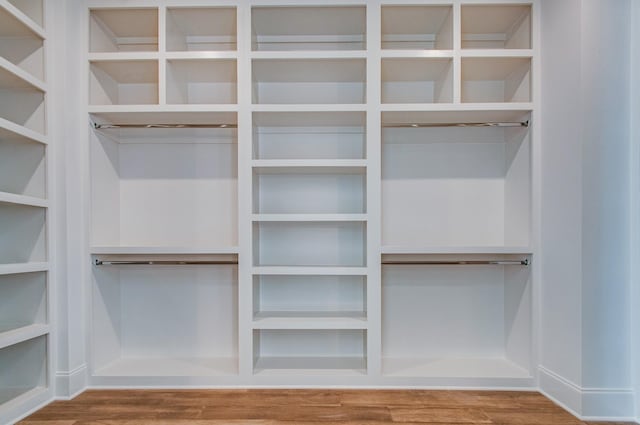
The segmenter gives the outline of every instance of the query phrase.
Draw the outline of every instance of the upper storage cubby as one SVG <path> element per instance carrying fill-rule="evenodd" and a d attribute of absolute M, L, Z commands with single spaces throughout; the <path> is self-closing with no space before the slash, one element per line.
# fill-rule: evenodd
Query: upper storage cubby
<path fill-rule="evenodd" d="M 41 36 L 11 14 L 4 8 L 0 7 L 0 65 L 4 59 L 40 80 L 44 80 L 44 42 Z"/>
<path fill-rule="evenodd" d="M 366 149 L 365 114 L 361 112 L 258 112 L 253 114 L 253 158 L 263 160 L 310 160 L 325 159 L 329 160 L 352 159 L 365 159 Z"/>
<path fill-rule="evenodd" d="M 366 8 L 362 6 L 316 6 L 310 7 L 298 6 L 286 7 L 253 7 L 252 12 L 252 49 L 256 51 L 326 50 L 364 50 L 366 46 Z"/>
<path fill-rule="evenodd" d="M 14 6 L 35 23 L 41 27 L 44 27 L 43 0 L 8 0 L 8 2 Z"/>
<path fill-rule="evenodd" d="M 366 63 L 364 59 L 254 59 L 253 64 L 253 103 L 258 104 L 358 104 L 365 103 L 366 93 L 365 87 L 366 75 Z"/>
<path fill-rule="evenodd" d="M 446 50 L 453 50 L 453 20 L 452 6 L 445 5 L 441 6 L 432 6 L 416 5 L 406 6 L 382 6 L 382 49 L 416 49 L 423 50 L 427 49 Z"/>
<path fill-rule="evenodd" d="M 150 51 L 158 51 L 158 10 L 154 8 L 142 9 L 128 8 L 126 9 L 91 9 L 90 14 L 90 52 Z"/>
<path fill-rule="evenodd" d="M 508 5 L 462 5 L 462 49 L 528 49 L 532 48 L 531 37 L 531 5 L 526 4 Z"/>
<path fill-rule="evenodd" d="M 531 102 L 531 58 L 462 58 L 462 103 L 507 102 Z"/>
<path fill-rule="evenodd" d="M 153 60 L 131 60 L 129 61 L 91 61 L 90 66 L 90 88 L 89 99 L 91 105 L 119 105 L 142 104 L 158 104 L 158 62 Z"/>
<path fill-rule="evenodd" d="M 236 60 L 167 60 L 167 103 L 172 104 L 230 104 L 237 103 L 237 71 Z"/>
<path fill-rule="evenodd" d="M 451 103 L 453 99 L 453 71 L 452 60 L 448 58 L 384 58 L 382 62 L 382 103 Z"/>
<path fill-rule="evenodd" d="M 192 7 L 188 8 L 168 8 L 166 26 L 167 34 L 166 45 L 167 51 L 232 51 L 237 49 L 236 35 L 237 29 L 236 9 L 231 7 L 217 7 L 211 8 Z"/>

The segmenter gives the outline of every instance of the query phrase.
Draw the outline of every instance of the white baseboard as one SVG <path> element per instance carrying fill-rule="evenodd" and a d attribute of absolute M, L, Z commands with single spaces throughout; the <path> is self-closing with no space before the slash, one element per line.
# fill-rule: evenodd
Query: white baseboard
<path fill-rule="evenodd" d="M 82 365 L 70 371 L 56 371 L 56 399 L 69 399 L 73 398 L 86 389 L 87 383 L 87 365 Z"/>
<path fill-rule="evenodd" d="M 541 366 L 539 370 L 540 376 L 540 391 L 551 400 L 580 419 L 587 421 L 635 421 L 634 399 L 635 395 L 633 389 L 584 388 Z"/>

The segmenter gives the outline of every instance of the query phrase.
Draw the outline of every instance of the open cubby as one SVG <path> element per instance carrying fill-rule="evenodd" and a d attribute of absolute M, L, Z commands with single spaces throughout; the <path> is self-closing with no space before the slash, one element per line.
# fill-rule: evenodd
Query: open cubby
<path fill-rule="evenodd" d="M 46 209 L 43 208 L 0 202 L 0 232 L 3 236 L 0 240 L 0 264 L 10 264 L 46 261 Z"/>
<path fill-rule="evenodd" d="M 493 113 L 487 111 L 463 114 L 449 113 L 383 113 L 382 146 L 382 243 L 386 246 L 421 247 L 437 247 L 530 246 L 531 208 L 531 140 L 529 127 L 411 127 L 415 123 L 423 123 L 440 119 L 444 122 L 470 122 L 501 121 L 526 122 L 530 116 L 525 112 Z M 392 127 L 407 122 L 406 126 Z"/>
<path fill-rule="evenodd" d="M 254 194 L 253 213 L 266 214 L 357 214 L 366 212 L 366 176 L 364 168 L 349 169 L 345 171 L 338 168 L 331 172 L 311 167 L 301 167 L 292 172 L 286 168 L 266 169 L 254 168 L 253 184 Z"/>
<path fill-rule="evenodd" d="M 119 105 L 142 104 L 158 104 L 158 62 L 153 60 L 128 60 L 126 61 L 91 61 L 90 66 L 90 87 L 89 100 L 91 105 Z"/>
<path fill-rule="evenodd" d="M 39 89 L 33 86 L 0 67 L 0 98 L 3 100 L 0 103 L 0 118 L 5 119 L 19 125 L 42 134 L 46 134 L 45 105 L 45 93 Z"/>
<path fill-rule="evenodd" d="M 365 276 L 310 276 L 288 275 L 258 275 L 253 277 L 253 309 L 254 319 L 298 317 L 366 318 L 367 314 L 366 280 Z"/>
<path fill-rule="evenodd" d="M 364 59 L 254 59 L 252 64 L 253 74 L 253 103 L 258 104 L 361 104 L 366 102 L 366 64 Z"/>
<path fill-rule="evenodd" d="M 237 68 L 235 60 L 167 60 L 167 103 L 172 104 L 237 104 Z"/>
<path fill-rule="evenodd" d="M 531 102 L 531 58 L 462 58 L 462 102 L 468 103 L 501 102 Z"/>
<path fill-rule="evenodd" d="M 101 8 L 90 10 L 90 27 L 89 46 L 90 52 L 150 51 L 158 51 L 158 10 L 154 8 Z"/>
<path fill-rule="evenodd" d="M 430 59 L 420 58 L 384 58 L 382 62 L 382 103 L 451 103 L 453 99 L 453 68 L 452 59 L 446 58 Z"/>
<path fill-rule="evenodd" d="M 453 49 L 453 8 L 449 5 L 384 5 L 382 9 L 382 49 L 390 49 L 449 50 Z"/>
<path fill-rule="evenodd" d="M 8 347 L 0 348 L 0 364 L 4 366 L 0 368 L 0 406 L 32 391 L 43 390 L 47 387 L 47 336 L 40 336 Z"/>
<path fill-rule="evenodd" d="M 103 265 L 93 267 L 92 311 L 92 367 L 94 376 L 107 377 L 146 376 L 188 376 L 192 377 L 236 374 L 238 366 L 238 306 L 237 267 L 232 265 L 189 265 L 167 266 L 162 265 L 130 266 Z M 167 258 L 155 256 L 156 260 Z M 172 260 L 181 260 L 173 255 Z M 139 259 L 129 256 L 129 260 Z"/>
<path fill-rule="evenodd" d="M 177 8 L 169 7 L 167 11 L 166 28 L 167 32 L 166 45 L 167 51 L 229 51 L 237 49 L 237 20 L 235 7 L 183 7 Z"/>
<path fill-rule="evenodd" d="M 253 114 L 253 159 L 366 159 L 366 147 L 365 114 L 361 112 L 259 112 Z"/>
<path fill-rule="evenodd" d="M 462 15 L 462 49 L 531 49 L 531 4 L 493 4 L 491 5 L 462 5 L 461 11 Z"/>
<path fill-rule="evenodd" d="M 529 267 L 506 265 L 384 265 L 382 271 L 382 340 L 383 374 L 389 376 L 447 378 L 531 378 L 532 293 Z M 417 322 L 421 326 L 406 326 Z M 468 260 L 483 258 L 464 258 Z"/>
<path fill-rule="evenodd" d="M 0 191 L 15 194 L 42 198 L 46 198 L 46 174 L 45 157 L 46 147 L 42 144 L 16 134 L 10 131 L 0 128 Z"/>
<path fill-rule="evenodd" d="M 253 228 L 254 266 L 316 266 L 339 267 L 361 267 L 366 265 L 366 225 L 362 222 L 255 222 Z"/>
<path fill-rule="evenodd" d="M 9 331 L 36 324 L 45 324 L 47 321 L 47 277 L 45 272 L 35 272 L 18 274 L 0 275 L 0 334 Z"/>
<path fill-rule="evenodd" d="M 311 50 L 364 50 L 366 45 L 366 8 L 362 6 L 278 6 L 270 7 L 254 6 L 252 10 L 252 34 L 253 50 L 264 51 Z"/>
<path fill-rule="evenodd" d="M 42 38 L 4 9 L 0 7 L 0 57 L 12 63 L 40 80 L 44 80 L 44 41 Z"/>
<path fill-rule="evenodd" d="M 124 247 L 131 246 L 154 247 L 230 248 L 237 245 L 237 129 L 230 128 L 165 128 L 119 129 L 92 131 L 91 136 L 92 201 L 93 206 L 92 245 Z M 218 122 L 232 125 L 226 114 L 207 114 L 209 124 Z"/>
<path fill-rule="evenodd" d="M 367 364 L 366 347 L 367 343 L 366 330 L 297 330 L 253 330 L 254 370 L 255 374 L 286 372 L 288 370 L 297 370 L 301 373 L 318 373 L 322 374 L 334 371 L 341 373 L 366 374 Z"/>

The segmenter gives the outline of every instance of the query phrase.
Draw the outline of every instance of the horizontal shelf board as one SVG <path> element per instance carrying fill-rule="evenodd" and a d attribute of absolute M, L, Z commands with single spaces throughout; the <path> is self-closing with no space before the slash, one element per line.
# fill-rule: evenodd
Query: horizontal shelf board
<path fill-rule="evenodd" d="M 0 26 L 7 28 L 19 28 L 19 32 L 14 35 L 25 35 L 31 33 L 42 39 L 46 39 L 46 34 L 44 28 L 36 23 L 19 9 L 7 1 L 0 2 Z"/>
<path fill-rule="evenodd" d="M 382 51 L 381 57 L 383 58 L 453 58 L 454 54 L 452 50 L 413 50 L 409 49 L 405 50 L 404 49 L 392 50 L 388 50 L 386 49 Z"/>
<path fill-rule="evenodd" d="M 165 56 L 167 60 L 188 60 L 211 59 L 237 59 L 239 54 L 235 51 L 186 51 L 184 52 L 167 52 Z"/>
<path fill-rule="evenodd" d="M 250 54 L 252 59 L 343 59 L 348 58 L 359 59 L 366 58 L 367 54 L 364 50 L 292 50 L 288 51 L 254 51 Z"/>
<path fill-rule="evenodd" d="M 0 89 L 14 89 L 36 91 L 44 93 L 46 92 L 46 85 L 39 80 L 29 74 L 13 64 L 0 57 Z"/>
<path fill-rule="evenodd" d="M 236 375 L 238 372 L 238 358 L 129 358 L 125 357 L 116 360 L 103 367 L 97 369 L 94 373 L 95 376 L 113 377 L 120 376 L 152 377 L 173 376 L 213 376 Z"/>
<path fill-rule="evenodd" d="M 252 274 L 255 275 L 339 275 L 337 276 L 345 275 L 366 276 L 368 269 L 365 267 L 348 267 L 316 266 L 259 266 L 252 268 Z"/>
<path fill-rule="evenodd" d="M 26 87 L 30 86 L 43 92 L 47 92 L 47 86 L 44 82 L 12 63 L 0 56 L 0 85 L 2 85 L 3 74 L 7 75 L 10 80 L 15 80 L 19 82 L 18 87 Z"/>
<path fill-rule="evenodd" d="M 382 246 L 381 254 L 407 254 L 405 255 L 420 254 L 505 254 L 528 255 L 532 254 L 532 247 L 508 246 L 471 246 L 449 247 L 444 246 L 424 247 L 390 246 Z"/>
<path fill-rule="evenodd" d="M 461 52 L 461 58 L 470 57 L 497 58 L 531 58 L 535 55 L 533 49 L 463 49 Z"/>
<path fill-rule="evenodd" d="M 358 159 L 316 160 L 299 160 L 252 160 L 251 163 L 254 171 L 260 174 L 313 174 L 317 173 L 356 174 L 362 174 L 366 171 L 367 160 Z"/>
<path fill-rule="evenodd" d="M 252 104 L 252 112 L 334 112 L 338 111 L 347 112 L 367 112 L 367 104 Z"/>
<path fill-rule="evenodd" d="M 33 324 L 8 331 L 0 332 L 0 349 L 26 341 L 50 333 L 50 326 L 43 324 Z"/>
<path fill-rule="evenodd" d="M 356 221 L 358 222 L 367 220 L 367 214 L 252 214 L 252 221 L 257 222 L 335 222 Z"/>
<path fill-rule="evenodd" d="M 50 402 L 53 395 L 50 388 L 38 385 L 40 386 L 21 388 L 0 388 L 0 418 L 4 412 L 10 410 L 15 406 L 24 406 L 28 404 L 35 407 L 40 404 L 44 405 Z"/>
<path fill-rule="evenodd" d="M 253 328 L 258 329 L 362 329 L 367 329 L 368 325 L 366 317 L 363 312 L 262 312 L 254 314 Z"/>
<path fill-rule="evenodd" d="M 113 108 L 91 107 L 89 111 L 92 115 L 92 120 L 96 123 L 105 124 L 138 125 L 169 124 L 184 124 L 205 125 L 218 124 L 237 125 L 237 111 L 232 109 L 214 110 L 209 111 L 195 110 L 175 105 L 170 107 L 164 106 L 162 107 L 158 106 L 139 108 L 127 111 L 126 108 Z"/>
<path fill-rule="evenodd" d="M 96 52 L 88 54 L 88 59 L 90 62 L 97 61 L 127 61 L 150 60 L 158 60 L 160 56 L 158 52 L 125 51 L 120 52 Z"/>
<path fill-rule="evenodd" d="M 178 112 L 187 114 L 194 113 L 220 112 L 237 113 L 239 107 L 234 104 L 189 104 L 183 105 L 178 105 L 90 105 L 88 108 L 88 113 L 101 115 L 118 113 L 123 114 L 158 113 L 173 113 Z"/>
<path fill-rule="evenodd" d="M 188 255 L 188 254 L 199 255 L 232 254 L 238 254 L 239 250 L 238 246 L 228 247 L 211 247 L 207 248 L 189 247 L 172 247 L 168 246 L 164 247 L 132 246 L 93 246 L 89 249 L 91 254 L 114 255 L 169 255 L 173 254 Z"/>
<path fill-rule="evenodd" d="M 319 374 L 324 375 L 366 375 L 366 359 L 361 357 L 259 357 L 255 363 L 254 370 L 254 375 L 315 375 Z"/>
<path fill-rule="evenodd" d="M 30 206 L 47 208 L 49 203 L 48 200 L 30 196 L 20 195 L 4 192 L 0 192 L 0 203 L 6 203 Z"/>
<path fill-rule="evenodd" d="M 521 122 L 529 119 L 531 109 L 520 109 L 496 110 L 488 109 L 482 110 L 466 109 L 434 111 L 422 111 L 417 109 L 402 111 L 387 111 L 382 113 L 382 126 L 404 125 L 419 124 L 432 124 L 473 123 L 502 122 Z"/>
<path fill-rule="evenodd" d="M 10 139 L 14 140 L 21 139 L 32 141 L 44 144 L 47 144 L 47 137 L 42 134 L 2 118 L 0 118 L 0 139 Z"/>
<path fill-rule="evenodd" d="M 519 103 L 513 102 L 477 103 L 468 103 L 429 103 L 423 104 L 415 103 L 381 104 L 381 112 L 404 112 L 409 111 L 432 112 L 458 112 L 481 111 L 532 111 L 535 105 L 531 102 Z"/>
<path fill-rule="evenodd" d="M 0 275 L 17 274 L 22 273 L 26 273 L 47 271 L 49 268 L 49 262 L 33 262 L 31 263 L 26 263 L 4 264 L 0 264 Z"/>
<path fill-rule="evenodd" d="M 423 377 L 446 378 L 532 378 L 531 373 L 515 363 L 503 358 L 383 358 L 383 375 L 398 377 Z"/>

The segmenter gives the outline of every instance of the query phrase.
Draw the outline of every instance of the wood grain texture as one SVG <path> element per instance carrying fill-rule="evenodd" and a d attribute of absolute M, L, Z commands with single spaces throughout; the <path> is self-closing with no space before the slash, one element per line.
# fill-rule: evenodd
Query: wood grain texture
<path fill-rule="evenodd" d="M 70 401 L 56 401 L 23 420 L 19 425 L 293 425 L 378 425 L 382 423 L 393 423 L 407 425 L 429 424 L 452 425 L 474 424 L 491 425 L 585 425 L 577 419 L 540 394 L 533 392 L 395 390 L 89 390 Z M 618 422 L 597 422 L 589 425 L 623 425 Z"/>

